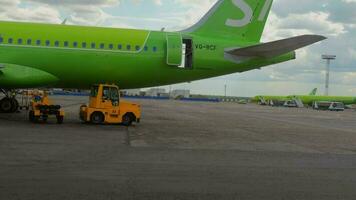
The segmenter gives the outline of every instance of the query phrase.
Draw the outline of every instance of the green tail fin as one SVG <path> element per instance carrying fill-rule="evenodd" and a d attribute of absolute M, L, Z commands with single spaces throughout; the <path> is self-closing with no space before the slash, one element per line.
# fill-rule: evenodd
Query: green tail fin
<path fill-rule="evenodd" d="M 185 32 L 212 37 L 225 38 L 232 40 L 244 40 L 254 42 L 259 42 L 261 38 L 272 4 L 273 0 L 219 0 L 211 9 L 198 23 L 183 32 Z"/>
<path fill-rule="evenodd" d="M 315 96 L 317 94 L 317 90 L 319 89 L 315 88 L 314 88 L 309 95 L 311 96 Z"/>

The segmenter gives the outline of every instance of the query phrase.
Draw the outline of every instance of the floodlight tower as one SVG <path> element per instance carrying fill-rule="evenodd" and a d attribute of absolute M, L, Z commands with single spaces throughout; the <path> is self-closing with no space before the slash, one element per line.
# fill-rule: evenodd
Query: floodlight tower
<path fill-rule="evenodd" d="M 326 72 L 325 89 L 325 96 L 329 96 L 329 89 L 330 73 L 330 66 L 331 60 L 335 60 L 336 59 L 336 55 L 322 55 L 322 59 L 327 61 L 326 66 Z"/>
<path fill-rule="evenodd" d="M 224 93 L 225 97 L 224 95 L 225 99 L 227 96 L 227 84 L 225 84 L 224 87 Z"/>

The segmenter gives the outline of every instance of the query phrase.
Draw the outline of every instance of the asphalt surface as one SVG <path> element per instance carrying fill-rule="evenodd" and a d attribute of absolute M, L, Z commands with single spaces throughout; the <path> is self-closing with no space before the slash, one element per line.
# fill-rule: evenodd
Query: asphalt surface
<path fill-rule="evenodd" d="M 78 97 L 55 97 L 56 102 L 63 105 L 66 112 L 65 124 L 57 125 L 54 118 L 47 124 L 32 124 L 28 122 L 26 112 L 11 114 L 0 114 L 0 200 L 35 199 L 150 199 L 308 199 L 356 199 L 356 112 L 350 110 L 345 112 L 321 112 L 305 109 L 293 109 L 262 107 L 255 105 L 242 105 L 223 103 L 201 103 L 166 101 L 133 100 L 143 105 L 143 116 L 142 123 L 129 128 L 116 125 L 94 126 L 83 124 L 78 120 L 77 113 L 81 104 L 86 102 L 88 98 Z"/>

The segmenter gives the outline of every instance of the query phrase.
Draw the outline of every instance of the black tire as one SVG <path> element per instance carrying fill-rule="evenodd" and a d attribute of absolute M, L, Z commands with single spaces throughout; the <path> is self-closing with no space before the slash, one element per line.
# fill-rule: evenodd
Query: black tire
<path fill-rule="evenodd" d="M 0 102 L 0 112 L 5 113 L 11 113 L 13 109 L 13 102 L 11 98 L 8 98 L 7 97 L 3 98 Z"/>
<path fill-rule="evenodd" d="M 64 120 L 64 116 L 57 115 L 56 117 L 57 119 L 57 124 L 63 124 Z"/>
<path fill-rule="evenodd" d="M 30 111 L 29 114 L 29 121 L 33 123 L 38 123 L 39 119 L 40 118 L 35 116 L 34 111 Z"/>
<path fill-rule="evenodd" d="M 94 124 L 98 124 L 96 125 L 103 124 L 105 119 L 104 115 L 100 112 L 95 112 L 91 115 L 90 120 L 91 118 L 91 123 Z"/>
<path fill-rule="evenodd" d="M 46 123 L 48 119 L 48 116 L 44 116 L 46 115 L 42 116 L 42 121 Z"/>
<path fill-rule="evenodd" d="M 14 113 L 18 111 L 19 109 L 19 104 L 17 100 L 18 99 L 12 98 L 11 99 L 12 106 L 11 113 Z"/>
<path fill-rule="evenodd" d="M 125 126 L 131 126 L 134 120 L 134 116 L 133 118 L 132 114 L 125 114 L 122 119 L 122 124 Z"/>
<path fill-rule="evenodd" d="M 82 105 L 79 110 L 79 115 L 80 119 L 84 122 L 86 122 L 85 115 L 84 117 L 84 112 L 82 112 L 82 109 L 88 107 L 86 105 Z"/>
<path fill-rule="evenodd" d="M 29 111 L 29 120 L 30 122 L 34 122 L 34 112 L 33 111 Z"/>

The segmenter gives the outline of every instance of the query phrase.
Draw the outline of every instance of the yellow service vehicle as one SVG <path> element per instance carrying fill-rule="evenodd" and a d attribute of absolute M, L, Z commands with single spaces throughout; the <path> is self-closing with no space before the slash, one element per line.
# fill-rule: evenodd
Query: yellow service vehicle
<path fill-rule="evenodd" d="M 53 115 L 56 116 L 57 122 L 58 124 L 62 124 L 64 120 L 64 111 L 62 110 L 60 105 L 55 105 L 50 101 L 48 96 L 46 92 L 41 93 L 37 92 L 35 93 L 34 93 L 31 101 L 29 115 L 29 120 L 32 122 L 36 123 L 42 120 L 43 122 L 47 122 L 49 116 Z"/>
<path fill-rule="evenodd" d="M 80 111 L 80 119 L 85 122 L 89 123 L 98 124 L 122 124 L 126 126 L 130 126 L 134 122 L 139 123 L 141 118 L 141 112 L 140 105 L 134 103 L 122 101 L 120 98 L 119 86 L 108 84 L 101 84 L 99 85 L 95 85 L 92 87 L 89 101 L 89 105 L 85 105 L 81 106 Z"/>

